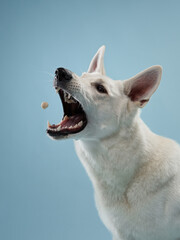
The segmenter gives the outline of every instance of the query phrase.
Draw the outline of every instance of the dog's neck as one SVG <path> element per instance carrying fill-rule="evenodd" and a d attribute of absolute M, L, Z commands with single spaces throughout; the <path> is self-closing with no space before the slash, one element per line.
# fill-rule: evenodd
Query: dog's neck
<path fill-rule="evenodd" d="M 80 140 L 76 142 L 76 149 L 81 161 L 94 185 L 95 191 L 100 192 L 101 190 L 101 194 L 110 194 L 114 192 L 118 192 L 118 195 L 124 194 L 127 189 L 128 185 L 134 177 L 138 170 L 144 163 L 148 161 L 149 152 L 152 148 L 152 139 L 154 135 L 138 116 L 136 120 L 131 127 L 120 131 L 111 137 L 100 140 Z"/>

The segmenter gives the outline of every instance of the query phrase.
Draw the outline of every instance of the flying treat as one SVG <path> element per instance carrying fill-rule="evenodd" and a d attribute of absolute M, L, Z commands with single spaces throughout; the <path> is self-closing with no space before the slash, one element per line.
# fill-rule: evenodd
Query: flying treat
<path fill-rule="evenodd" d="M 48 106 L 48 102 L 42 102 L 41 104 L 41 108 L 46 109 Z"/>

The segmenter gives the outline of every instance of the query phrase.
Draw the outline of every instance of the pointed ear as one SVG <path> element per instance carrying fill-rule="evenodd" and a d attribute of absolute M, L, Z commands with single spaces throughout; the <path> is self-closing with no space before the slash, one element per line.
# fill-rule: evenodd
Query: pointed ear
<path fill-rule="evenodd" d="M 100 48 L 99 49 L 96 54 L 93 58 L 89 66 L 88 73 L 97 72 L 103 75 L 105 75 L 104 62 L 104 58 L 105 46 L 103 46 Z"/>
<path fill-rule="evenodd" d="M 157 88 L 160 82 L 162 73 L 162 67 L 157 65 L 158 66 L 153 66 L 147 69 L 140 73 L 129 79 L 124 81 L 124 91 L 125 93 L 131 100 L 133 102 L 139 107 L 144 107 L 147 102 L 148 102 L 150 98 Z"/>

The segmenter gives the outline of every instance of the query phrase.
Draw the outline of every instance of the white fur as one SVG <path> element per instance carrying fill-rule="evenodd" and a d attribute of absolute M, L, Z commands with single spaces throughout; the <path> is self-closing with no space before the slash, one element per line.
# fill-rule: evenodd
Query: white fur
<path fill-rule="evenodd" d="M 154 66 L 127 80 L 123 81 L 114 81 L 105 75 L 103 59 L 105 47 L 103 46 L 98 51 L 91 63 L 88 72 L 79 77 L 74 74 L 73 79 L 65 90 L 67 91 L 80 101 L 87 115 L 88 123 L 85 129 L 81 132 L 77 134 L 69 136 L 75 138 L 75 145 L 77 153 L 89 176 L 93 184 L 96 204 L 100 217 L 108 229 L 112 232 L 113 240 L 175 240 L 180 239 L 180 146 L 172 140 L 154 134 L 145 124 L 140 118 L 139 107 L 143 107 L 147 103 L 159 84 L 162 70 L 160 66 Z M 106 87 L 108 94 L 98 93 L 93 84 L 100 81 Z M 138 94 L 132 96 L 132 89 L 137 88 L 135 92 Z M 142 85 L 145 90 L 141 93 Z M 152 78 L 152 84 L 148 85 L 151 80 Z"/>

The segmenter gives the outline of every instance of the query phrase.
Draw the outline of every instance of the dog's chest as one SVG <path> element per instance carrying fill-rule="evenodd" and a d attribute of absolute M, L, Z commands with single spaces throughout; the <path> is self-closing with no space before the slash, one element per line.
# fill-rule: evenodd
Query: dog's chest
<path fill-rule="evenodd" d="M 75 144 L 77 153 L 89 176 L 93 184 L 95 192 L 95 198 L 96 204 L 100 217 L 107 228 L 117 236 L 115 239 L 120 240 L 118 239 L 136 240 L 134 239 L 143 240 L 145 239 L 150 240 L 159 240 L 157 237 L 157 231 L 160 236 L 164 236 L 164 240 L 168 239 L 168 226 L 164 217 L 163 216 L 164 208 L 163 199 L 163 192 L 154 196 L 150 201 L 147 199 L 133 206 L 129 204 L 126 193 L 129 181 L 133 176 L 135 169 L 131 164 L 131 168 L 129 167 L 128 160 L 129 158 L 128 153 L 124 153 L 126 160 L 124 161 L 119 152 L 113 155 L 114 150 L 108 153 L 102 149 L 99 149 L 98 145 L 89 146 L 84 148 L 81 144 Z M 117 156 L 121 158 L 121 165 L 118 164 Z M 147 232 L 149 232 L 149 236 L 147 236 Z M 151 210 L 156 209 L 156 212 Z"/>
<path fill-rule="evenodd" d="M 116 233 L 120 232 L 122 233 L 127 231 L 127 224 L 128 225 L 129 225 L 131 218 L 129 213 L 128 212 L 128 205 L 125 201 L 125 199 L 121 201 L 117 202 L 116 202 L 115 198 L 116 197 L 111 195 L 111 203 L 110 200 L 110 194 L 108 197 L 108 204 L 107 201 L 107 196 L 106 199 L 104 199 L 99 195 L 98 191 L 95 191 L 95 196 L 96 206 L 100 217 L 102 221 L 105 225 L 111 232 Z M 130 227 L 129 229 L 128 227 L 128 231 L 131 231 Z"/>
<path fill-rule="evenodd" d="M 97 146 L 87 146 L 90 148 L 83 148 L 81 145 L 75 144 L 77 153 L 89 176 L 93 184 L 95 192 L 95 198 L 96 204 L 100 217 L 106 226 L 109 230 L 114 232 L 118 229 L 127 229 L 127 225 L 132 219 L 132 214 L 129 213 L 129 208 L 125 193 L 129 178 L 133 173 L 133 169 L 125 167 L 123 165 L 123 159 L 121 162 L 121 167 L 124 167 L 124 171 L 120 175 L 119 172 L 118 160 L 117 158 L 120 154 L 114 152 L 109 150 L 108 152 Z M 127 165 L 127 161 L 124 165 L 128 166 Z"/>

